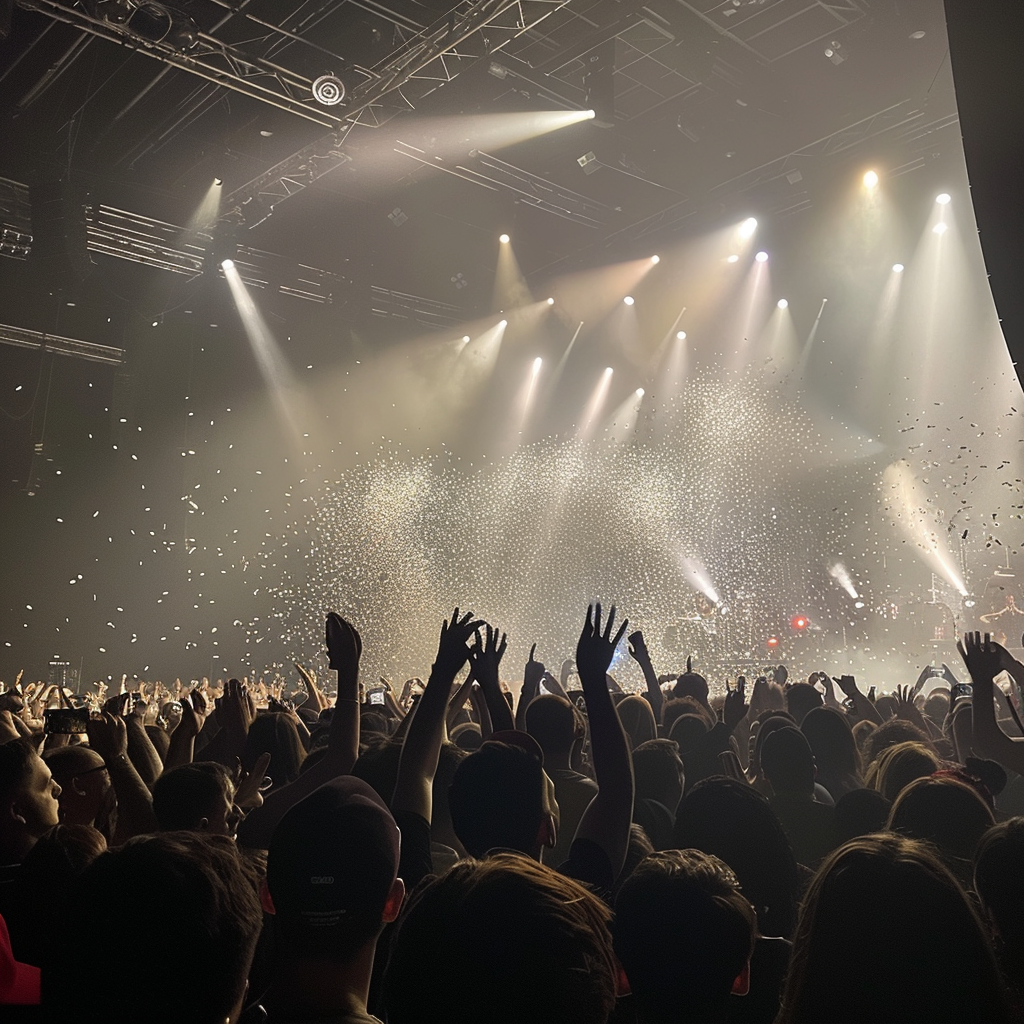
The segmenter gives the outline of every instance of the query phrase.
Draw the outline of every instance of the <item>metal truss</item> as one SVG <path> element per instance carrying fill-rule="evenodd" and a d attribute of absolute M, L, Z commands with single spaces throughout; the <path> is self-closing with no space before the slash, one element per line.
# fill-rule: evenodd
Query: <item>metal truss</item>
<path fill-rule="evenodd" d="M 463 0 L 444 17 L 409 38 L 385 60 L 369 69 L 368 76 L 350 91 L 342 112 L 346 122 L 342 128 L 308 145 L 228 195 L 222 203 L 222 217 L 236 217 L 250 227 L 262 221 L 277 204 L 304 189 L 345 161 L 340 149 L 355 123 L 378 127 L 402 110 L 413 109 L 416 102 L 454 80 L 466 66 L 500 51 L 514 39 L 536 28 L 541 22 L 565 6 L 571 0 Z"/>
<path fill-rule="evenodd" d="M 395 152 L 423 165 L 449 174 L 492 191 L 500 191 L 511 195 L 515 201 L 590 228 L 604 227 L 613 213 L 612 208 L 588 197 L 565 188 L 487 153 L 478 150 L 471 153 L 468 161 L 449 166 L 439 157 L 431 157 L 415 147 L 399 142 L 396 146 Z"/>
<path fill-rule="evenodd" d="M 16 347 L 40 350 L 58 355 L 78 358 L 93 362 L 115 365 L 120 365 L 124 360 L 124 353 L 123 349 L 7 325 L 0 324 L 0 343 Z"/>
<path fill-rule="evenodd" d="M 139 53 L 193 74 L 214 84 L 268 104 L 328 128 L 338 128 L 349 116 L 343 108 L 336 113 L 314 101 L 311 94 L 312 81 L 286 68 L 201 32 L 194 33 L 198 44 L 186 53 L 171 44 L 144 39 L 127 26 L 91 16 L 83 10 L 55 0 L 32 0 L 33 8 L 56 20 L 69 24 L 93 36 L 133 49 Z M 357 68 L 359 74 L 369 74 Z"/>

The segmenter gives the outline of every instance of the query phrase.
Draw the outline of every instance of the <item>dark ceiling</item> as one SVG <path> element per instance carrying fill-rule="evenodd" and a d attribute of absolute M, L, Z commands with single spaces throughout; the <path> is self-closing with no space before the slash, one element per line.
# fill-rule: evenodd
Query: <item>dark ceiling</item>
<path fill-rule="evenodd" d="M 157 5 L 127 0 L 29 0 L 10 9 L 10 33 L 0 46 L 0 254 L 58 271 L 63 289 L 105 265 L 104 281 L 140 293 L 151 277 L 196 278 L 208 250 L 239 243 L 249 279 L 272 291 L 362 308 L 398 291 L 421 323 L 452 322 L 480 310 L 490 289 L 490 270 L 476 287 L 456 288 L 453 279 L 493 264 L 495 234 L 513 231 L 520 266 L 535 281 L 577 266 L 645 255 L 688 232 L 751 213 L 777 222 L 806 212 L 851 165 L 869 160 L 891 175 L 928 172 L 960 149 L 941 0 L 542 0 L 419 3 L 412 0 L 224 0 L 183 0 Z M 417 118 L 595 107 L 610 75 L 615 100 L 598 111 L 611 127 L 586 122 L 491 153 L 477 147 L 470 127 L 463 152 L 436 155 L 417 133 Z M 214 176 L 222 178 L 227 211 L 218 241 L 201 232 L 183 242 L 180 227 L 189 223 Z M 302 84 L 328 71 L 339 74 L 349 90 L 347 105 L 319 107 Z M 168 11 L 187 29 L 182 42 L 147 45 L 137 33 L 159 34 Z M 369 158 L 383 148 L 403 152 L 383 164 Z M 590 152 L 597 173 L 585 173 L 577 159 Z M 282 160 L 289 179 L 283 189 L 272 168 Z M 446 39 L 459 28 L 465 38 L 452 47 Z M 154 303 L 168 300 L 154 285 Z"/>

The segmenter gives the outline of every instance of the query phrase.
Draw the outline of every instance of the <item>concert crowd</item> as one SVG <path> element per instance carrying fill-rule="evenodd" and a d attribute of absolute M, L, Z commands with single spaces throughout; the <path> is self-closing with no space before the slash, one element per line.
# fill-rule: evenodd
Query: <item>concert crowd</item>
<path fill-rule="evenodd" d="M 796 680 L 779 664 L 755 679 L 705 679 L 697 665 L 654 667 L 642 633 L 599 604 L 588 609 L 571 659 L 511 665 L 502 631 L 458 609 L 442 624 L 433 665 L 403 685 L 360 679 L 361 639 L 356 625 L 332 613 L 325 624 L 329 674 L 298 665 L 296 685 L 250 680 L 123 684 L 79 694 L 43 682 L 7 681 L 0 697 L 0 1014 L 3 1020 L 171 1024 L 505 1024 L 788 1024 L 1024 1021 L 1024 741 L 1019 695 L 1024 666 L 989 636 L 970 632 L 958 644 L 964 667 L 926 666 L 915 679 L 856 679 L 834 664 Z M 645 688 L 626 694 L 608 671 L 621 643 L 644 675 Z"/>

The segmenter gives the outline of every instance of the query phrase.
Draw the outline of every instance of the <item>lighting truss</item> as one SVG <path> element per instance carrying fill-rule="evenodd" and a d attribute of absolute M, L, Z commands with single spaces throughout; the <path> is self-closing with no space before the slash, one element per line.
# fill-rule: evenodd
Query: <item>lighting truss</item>
<path fill-rule="evenodd" d="M 7 325 L 0 324 L 0 343 L 16 347 L 40 350 L 58 355 L 78 358 L 93 362 L 115 365 L 120 365 L 124 360 L 124 353 L 123 349 Z"/>
<path fill-rule="evenodd" d="M 249 228 L 262 221 L 278 203 L 301 191 L 345 161 L 341 149 L 347 135 L 356 122 L 377 128 L 403 109 L 414 109 L 416 102 L 455 79 L 464 68 L 505 48 L 512 40 L 536 28 L 544 20 L 567 5 L 571 0 L 462 0 L 447 15 L 409 38 L 390 56 L 369 70 L 368 76 L 351 90 L 342 112 L 346 122 L 340 129 L 299 150 L 230 194 L 222 203 L 222 217 L 240 217 Z M 259 211 L 252 220 L 250 210 Z"/>

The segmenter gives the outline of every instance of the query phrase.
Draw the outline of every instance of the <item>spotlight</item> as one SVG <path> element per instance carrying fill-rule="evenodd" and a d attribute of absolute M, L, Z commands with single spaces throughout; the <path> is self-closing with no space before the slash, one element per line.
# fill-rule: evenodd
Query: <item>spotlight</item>
<path fill-rule="evenodd" d="M 727 263 L 734 264 L 739 261 L 739 256 L 735 254 L 731 254 L 727 259 Z"/>
<path fill-rule="evenodd" d="M 842 44 L 836 41 L 832 41 L 824 50 L 824 55 L 834 64 L 838 66 L 847 60 L 847 56 L 843 49 Z"/>
<path fill-rule="evenodd" d="M 312 83 L 311 90 L 314 100 L 325 106 L 333 106 L 339 104 L 344 100 L 346 93 L 345 85 L 340 78 L 329 73 L 319 77 Z"/>
<path fill-rule="evenodd" d="M 879 176 L 875 171 L 870 170 L 864 174 L 863 181 L 864 186 L 869 189 L 875 188 L 879 182 Z"/>
<path fill-rule="evenodd" d="M 767 252 L 763 251 L 759 251 L 755 256 L 755 260 L 760 263 L 764 263 L 768 260 L 768 256 Z"/>
<path fill-rule="evenodd" d="M 660 262 L 660 258 L 658 255 L 654 255 L 650 258 L 650 262 L 653 264 L 657 264 Z"/>
<path fill-rule="evenodd" d="M 637 396 L 642 398 L 644 396 L 645 392 L 643 388 L 639 388 L 635 390 Z"/>
<path fill-rule="evenodd" d="M 767 644 L 768 648 L 773 650 L 779 646 L 779 638 L 776 636 L 771 636 L 767 638 Z"/>
<path fill-rule="evenodd" d="M 219 177 L 214 177 L 213 182 L 214 186 L 220 187 L 223 183 L 223 179 Z"/>
<path fill-rule="evenodd" d="M 503 329 L 507 327 L 508 323 L 507 319 L 502 319 L 498 324 L 497 326 Z"/>
<path fill-rule="evenodd" d="M 750 239 L 756 230 L 758 222 L 755 218 L 751 217 L 743 222 L 740 227 L 740 234 L 743 239 Z"/>
<path fill-rule="evenodd" d="M 936 202 L 940 205 L 948 205 L 951 201 L 951 196 L 947 193 L 941 193 L 936 198 Z"/>
<path fill-rule="evenodd" d="M 546 301 L 549 306 L 554 304 L 555 301 L 553 297 L 549 297 Z"/>
<path fill-rule="evenodd" d="M 933 228 L 933 233 L 942 236 L 948 229 L 948 225 L 943 222 L 938 222 Z"/>
<path fill-rule="evenodd" d="M 600 169 L 601 165 L 593 151 L 590 151 L 577 158 L 577 164 L 581 167 L 585 174 L 589 175 L 594 173 Z"/>
<path fill-rule="evenodd" d="M 906 267 L 901 263 L 897 263 L 893 265 L 892 269 L 894 273 L 902 273 Z"/>
<path fill-rule="evenodd" d="M 613 368 L 611 367 L 606 367 L 604 372 L 605 376 L 609 376 L 613 374 Z"/>
<path fill-rule="evenodd" d="M 854 603 L 854 607 L 859 610 L 865 608 L 865 603 L 859 600 Z"/>
<path fill-rule="evenodd" d="M 787 299 L 783 298 L 778 301 L 777 305 L 780 310 L 787 309 L 789 304 Z"/>
<path fill-rule="evenodd" d="M 233 269 L 235 265 L 233 259 L 226 259 L 222 261 L 221 265 L 224 270 L 229 270 Z"/>
<path fill-rule="evenodd" d="M 463 344 L 469 343 L 471 339 L 470 340 L 470 336 L 466 335 L 468 336 L 463 336 L 462 341 Z"/>
<path fill-rule="evenodd" d="M 795 630 L 801 631 L 806 629 L 808 627 L 809 621 L 805 615 L 796 615 L 791 620 L 791 627 Z"/>
<path fill-rule="evenodd" d="M 537 356 L 533 362 L 533 371 L 535 374 L 538 373 L 542 365 L 543 361 L 542 357 Z"/>
<path fill-rule="evenodd" d="M 626 305 L 630 306 L 634 305 L 635 299 L 631 296 L 627 295 L 623 300 Z"/>
<path fill-rule="evenodd" d="M 686 331 L 679 331 L 676 335 L 676 339 L 681 341 L 686 340 L 687 336 Z"/>
<path fill-rule="evenodd" d="M 965 598 L 964 603 L 965 607 L 972 608 L 976 606 L 976 601 L 972 598 Z"/>
<path fill-rule="evenodd" d="M 596 116 L 596 112 L 593 110 L 588 110 L 586 112 L 588 119 L 594 119 Z"/>
<path fill-rule="evenodd" d="M 506 244 L 510 242 L 510 236 L 506 233 L 502 233 L 499 237 L 499 243 Z"/>

